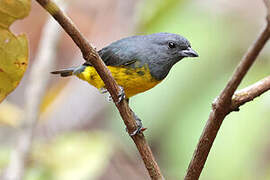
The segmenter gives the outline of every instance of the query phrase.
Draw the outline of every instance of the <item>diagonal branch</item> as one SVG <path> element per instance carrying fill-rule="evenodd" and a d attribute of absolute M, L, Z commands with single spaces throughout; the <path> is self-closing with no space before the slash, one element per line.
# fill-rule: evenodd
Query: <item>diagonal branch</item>
<path fill-rule="evenodd" d="M 257 82 L 256 83 L 245 88 L 235 92 L 235 93 L 233 96 L 231 104 L 231 110 L 238 110 L 239 107 L 247 102 L 251 101 L 255 98 L 259 96 L 269 90 L 270 90 L 270 76 L 267 77 Z"/>
<path fill-rule="evenodd" d="M 232 109 L 232 96 L 244 77 L 251 66 L 270 37 L 270 25 L 269 0 L 264 0 L 267 8 L 267 24 L 262 32 L 252 46 L 251 46 L 243 57 L 232 76 L 230 80 L 224 89 L 215 101 L 212 106 L 212 110 L 209 116 L 209 118 L 200 138 L 188 168 L 187 173 L 184 180 L 198 180 L 206 161 L 211 148 L 222 123 L 226 116 L 235 109 Z M 242 104 L 237 104 L 240 105 L 236 109 Z M 235 107 L 234 103 L 233 107 Z"/>
<path fill-rule="evenodd" d="M 104 82 L 107 90 L 108 90 L 112 97 L 128 130 L 129 133 L 134 132 L 137 128 L 136 122 L 134 118 L 126 100 L 124 100 L 119 103 L 117 103 L 120 90 L 107 67 L 99 56 L 97 52 L 72 22 L 60 9 L 55 3 L 50 0 L 37 0 L 38 3 L 51 14 L 54 18 L 63 28 L 65 30 L 80 49 L 85 60 L 91 63 L 94 67 Z M 157 164 L 150 148 L 146 141 L 145 137 L 142 133 L 132 136 L 132 138 L 138 149 L 150 176 L 153 179 L 163 179 L 160 169 Z"/>

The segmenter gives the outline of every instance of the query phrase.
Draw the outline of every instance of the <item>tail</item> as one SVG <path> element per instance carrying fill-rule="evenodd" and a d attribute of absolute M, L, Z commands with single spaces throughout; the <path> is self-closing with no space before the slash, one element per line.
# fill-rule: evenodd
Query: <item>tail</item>
<path fill-rule="evenodd" d="M 70 68 L 59 70 L 50 72 L 53 74 L 60 74 L 61 77 L 66 77 L 68 76 L 80 74 L 82 72 L 83 72 L 86 66 L 84 65 L 81 66 Z"/>

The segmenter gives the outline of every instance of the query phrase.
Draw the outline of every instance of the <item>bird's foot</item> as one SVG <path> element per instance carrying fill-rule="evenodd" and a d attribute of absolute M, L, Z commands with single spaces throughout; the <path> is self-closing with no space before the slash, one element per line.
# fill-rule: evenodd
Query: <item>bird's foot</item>
<path fill-rule="evenodd" d="M 128 135 L 133 136 L 142 132 L 146 130 L 148 128 L 144 128 L 142 124 L 142 122 L 140 118 L 138 118 L 138 117 L 132 110 L 132 113 L 137 125 L 137 129 Z"/>
<path fill-rule="evenodd" d="M 126 98 L 125 94 L 124 89 L 123 87 L 119 86 L 120 91 L 118 95 L 118 99 L 116 103 L 117 105 L 119 103 Z M 108 101 L 111 102 L 113 102 L 113 99 L 111 95 L 108 96 Z M 108 92 L 105 92 L 105 93 L 109 92 L 106 90 L 108 89 L 104 89 Z"/>
<path fill-rule="evenodd" d="M 126 98 L 125 94 L 124 89 L 123 87 L 119 86 L 120 91 L 118 95 L 118 101 L 116 103 L 118 104 L 119 103 Z"/>
<path fill-rule="evenodd" d="M 105 94 L 109 92 L 108 91 L 106 88 L 100 88 L 99 90 L 101 94 Z"/>

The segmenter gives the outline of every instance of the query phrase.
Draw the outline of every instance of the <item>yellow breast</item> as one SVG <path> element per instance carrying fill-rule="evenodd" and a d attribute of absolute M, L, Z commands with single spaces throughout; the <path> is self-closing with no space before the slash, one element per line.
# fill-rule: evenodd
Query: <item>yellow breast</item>
<path fill-rule="evenodd" d="M 139 68 L 124 67 L 124 66 L 117 67 L 111 66 L 107 66 L 111 73 L 114 78 L 121 87 L 123 87 L 127 98 L 128 98 L 137 94 L 148 90 L 152 88 L 157 85 L 160 81 L 154 79 L 151 75 L 148 67 L 144 66 Z M 104 88 L 104 84 L 102 80 L 96 71 L 92 66 L 87 66 L 83 72 L 77 75 L 79 78 L 86 81 L 92 85 L 99 89 Z"/>

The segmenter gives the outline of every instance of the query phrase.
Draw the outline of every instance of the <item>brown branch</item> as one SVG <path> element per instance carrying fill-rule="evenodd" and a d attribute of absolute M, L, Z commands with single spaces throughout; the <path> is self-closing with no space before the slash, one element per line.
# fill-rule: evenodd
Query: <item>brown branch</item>
<path fill-rule="evenodd" d="M 269 76 L 257 82 L 256 83 L 236 92 L 233 96 L 232 99 L 231 106 L 231 110 L 238 110 L 239 107 L 247 102 L 251 101 L 255 98 L 259 96 L 270 89 L 270 76 Z"/>
<path fill-rule="evenodd" d="M 97 71 L 101 78 L 104 82 L 107 90 L 108 90 L 112 97 L 129 132 L 130 133 L 135 131 L 137 127 L 136 123 L 126 100 L 124 100 L 119 103 L 117 103 L 120 90 L 107 67 L 99 56 L 97 52 L 72 22 L 59 8 L 55 3 L 49 0 L 37 0 L 38 3 L 46 9 L 63 28 L 65 30 L 80 49 L 85 60 L 91 63 Z M 148 145 L 144 136 L 142 132 L 138 134 L 132 137 L 132 138 L 138 149 L 146 167 L 151 178 L 154 179 L 163 179 L 160 169 L 157 164 L 149 146 Z"/>
<path fill-rule="evenodd" d="M 270 25 L 269 10 L 269 6 L 267 6 L 268 11 L 267 18 L 267 24 L 266 26 L 253 45 L 251 46 L 243 57 L 232 76 L 232 77 L 224 89 L 215 101 L 213 102 L 212 109 L 207 122 L 195 150 L 191 161 L 188 168 L 187 173 L 184 180 L 198 180 L 206 161 L 211 148 L 222 123 L 225 117 L 231 112 L 236 109 L 232 109 L 232 97 L 235 91 L 239 85 L 249 69 L 266 43 L 270 37 Z M 269 1 L 265 0 L 266 4 L 269 5 Z"/>

